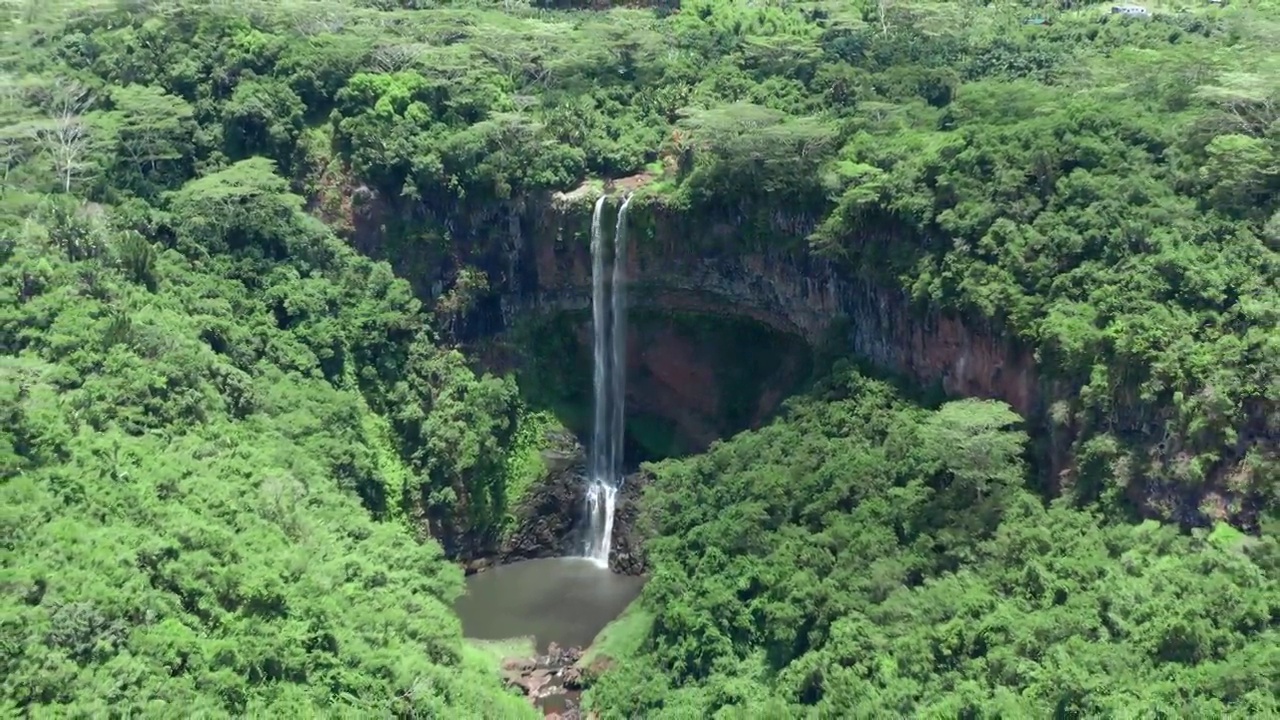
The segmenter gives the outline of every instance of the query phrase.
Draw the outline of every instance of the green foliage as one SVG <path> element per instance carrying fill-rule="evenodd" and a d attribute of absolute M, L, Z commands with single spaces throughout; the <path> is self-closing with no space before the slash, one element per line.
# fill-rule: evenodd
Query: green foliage
<path fill-rule="evenodd" d="M 509 658 L 530 658 L 537 655 L 537 646 L 534 638 L 530 636 L 501 640 L 485 640 L 469 639 L 465 642 L 468 647 L 485 655 L 496 665 Z"/>
<path fill-rule="evenodd" d="M 612 621 L 599 632 L 578 663 L 579 667 L 589 669 L 598 663 L 604 664 L 634 657 L 641 649 L 644 641 L 651 631 L 653 619 L 652 614 L 637 601 L 631 604 L 620 616 Z"/>
<path fill-rule="evenodd" d="M 305 108 L 300 98 L 284 83 L 275 79 L 263 81 L 256 78 L 246 78 L 238 83 L 223 109 L 223 136 L 228 139 L 228 153 L 235 157 L 243 157 L 258 154 L 288 158 L 301 132 Z"/>
<path fill-rule="evenodd" d="M 113 109 L 107 113 L 104 122 L 111 134 L 116 162 L 108 174 L 109 190 L 104 189 L 104 194 L 113 195 L 123 192 L 149 198 L 161 191 L 175 187 L 189 176 L 197 127 L 193 119 L 194 111 L 189 103 L 160 89 L 145 85 L 130 85 L 112 89 L 110 98 Z"/>
<path fill-rule="evenodd" d="M 961 400 L 928 412 L 899 402 L 885 385 L 839 368 L 808 397 L 792 401 L 785 417 L 758 431 L 744 433 L 698 457 L 658 464 L 645 501 L 660 536 L 647 546 L 653 574 L 634 612 L 645 619 L 640 638 L 628 638 L 618 664 L 592 687 L 588 701 L 605 717 L 925 717 L 1175 715 L 1185 717 L 1264 717 L 1280 712 L 1274 669 L 1280 661 L 1280 569 L 1275 538 L 1251 539 L 1222 527 L 1206 538 L 1188 537 L 1157 523 L 1108 525 L 1060 500 L 1046 506 L 1021 487 L 1023 433 L 1012 428 L 1018 417 L 1000 404 Z"/>
<path fill-rule="evenodd" d="M 460 353 L 438 346 L 417 298 L 386 266 L 360 259 L 300 209 L 315 201 L 346 224 L 367 219 L 425 288 L 442 274 L 434 261 L 510 229 L 511 212 L 545 192 L 645 172 L 647 201 L 685 209 L 706 227 L 737 227 L 736 241 L 691 237 L 715 252 L 802 240 L 840 264 L 1002 332 L 1033 350 L 1052 397 L 1054 429 L 1075 439 L 1064 494 L 1046 508 L 1022 488 L 1024 435 L 1005 406 L 966 400 L 928 411 L 903 404 L 883 385 L 841 370 L 775 424 L 660 469 L 649 496 L 654 572 L 618 665 L 591 692 L 606 717 L 1112 716 L 1263 717 L 1276 714 L 1279 466 L 1272 438 L 1280 435 L 1280 71 L 1274 1 L 1157 4 L 1150 19 L 1112 17 L 1098 4 L 739 2 L 700 0 L 597 12 L 555 12 L 517 2 L 181 3 L 25 3 L 0 22 L 0 284 L 0 555 L 0 708 L 39 715 L 516 716 L 529 708 L 498 689 L 489 651 L 463 645 L 448 606 L 460 583 L 435 543 L 411 540 L 406 520 L 442 538 L 494 543 L 540 468 L 547 418 L 524 407 L 512 379 L 476 375 Z M 1233 518 L 1264 529 L 1261 541 L 1224 525 L 1190 538 L 1158 524 L 1116 525 L 1141 481 L 1202 502 L 1195 520 Z M 490 279 L 465 266 L 439 297 L 440 319 L 484 299 Z M 359 217 L 370 197 L 384 215 Z"/>
<path fill-rule="evenodd" d="M 503 506 L 512 509 L 517 508 L 530 488 L 546 477 L 548 467 L 541 454 L 547 445 L 547 435 L 560 429 L 559 424 L 552 413 L 545 411 L 532 411 L 525 409 L 518 422 L 518 428 L 513 435 L 505 469 Z M 510 523 L 512 516 L 508 515 L 506 529 L 512 529 Z"/>
<path fill-rule="evenodd" d="M 254 157 L 239 162 L 227 168 L 191 181 L 169 196 L 169 203 L 180 237 L 212 253 L 250 247 L 272 259 L 282 259 L 287 249 L 282 243 L 292 236 L 290 224 L 298 221 L 303 199 L 289 193 L 287 182 L 277 175 L 272 161 L 263 157 Z"/>
<path fill-rule="evenodd" d="M 266 158 L 252 158 L 196 179 L 168 194 L 166 207 L 91 207 L 63 194 L 32 201 L 5 197 L 26 218 L 1 227 L 0 378 L 0 518 L 4 575 L 0 583 L 0 695 L 9 708 L 59 715 L 313 716 L 318 715 L 519 717 L 531 713 L 526 701 L 501 689 L 491 658 L 464 645 L 451 605 L 461 590 L 461 574 L 434 540 L 416 540 L 404 517 L 448 512 L 460 501 L 477 511 L 451 521 L 463 532 L 497 536 L 505 519 L 508 482 L 519 492 L 529 482 L 528 436 L 541 422 L 517 423 L 513 382 L 474 375 L 455 352 L 434 347 L 418 303 L 386 266 L 359 257 L 307 216 Z"/>
<path fill-rule="evenodd" d="M 736 218 L 785 210 L 819 222 L 812 241 L 825 252 L 899 280 L 920 298 L 999 322 L 1038 350 L 1048 370 L 1082 387 L 1071 411 L 1083 443 L 1143 403 L 1162 409 L 1137 424 L 1165 424 L 1172 439 L 1144 471 L 1197 482 L 1196 463 L 1178 460 L 1183 451 L 1210 465 L 1232 445 L 1230 421 L 1256 402 L 1274 403 L 1275 353 L 1264 330 L 1275 324 L 1276 108 L 1275 22 L 1267 2 L 1214 7 L 1161 4 L 1149 22 L 1106 16 L 1098 5 L 1023 10 L 962 3 L 749 4 L 696 0 L 675 13 L 628 10 L 564 14 L 484 1 L 436 6 L 296 2 L 238 7 L 181 2 L 170 11 L 123 5 L 33 7 L 12 35 L 0 105 L 6 179 L 113 201 L 171 191 L 198 169 L 207 181 L 176 203 L 209 223 L 241 222 L 211 202 L 269 196 L 268 211 L 294 202 L 280 186 L 254 185 L 265 163 L 226 166 L 259 153 L 291 172 L 302 154 L 331 150 L 354 176 L 387 197 L 429 201 L 422 241 L 444 237 L 466 213 L 594 177 L 647 170 L 665 175 L 651 187 L 669 201 Z M 895 230 L 888 244 L 867 239 L 888 222 Z M 335 148 L 307 147 L 333 138 Z"/>
<path fill-rule="evenodd" d="M 746 200 L 769 196 L 775 201 L 805 202 L 813 197 L 819 168 L 837 137 L 832 126 L 814 118 L 789 119 L 783 112 L 749 104 L 736 104 L 708 110 L 693 110 L 677 124 L 677 147 L 688 170 L 684 190 L 699 201 L 708 202 L 732 197 Z"/>

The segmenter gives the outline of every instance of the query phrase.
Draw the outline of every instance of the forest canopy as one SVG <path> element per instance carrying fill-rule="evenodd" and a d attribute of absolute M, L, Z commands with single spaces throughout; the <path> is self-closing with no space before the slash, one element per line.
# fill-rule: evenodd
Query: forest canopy
<path fill-rule="evenodd" d="M 460 574 L 434 541 L 421 543 L 404 523 L 378 520 L 413 503 L 412 494 L 463 485 L 477 462 L 464 433 L 494 433 L 477 443 L 500 462 L 509 418 L 500 403 L 472 404 L 469 413 L 486 419 L 446 442 L 443 419 L 456 411 L 431 399 L 441 393 L 495 395 L 451 353 L 433 347 L 406 284 L 351 250 L 303 214 L 267 161 L 245 163 L 186 184 L 171 201 L 182 217 L 168 248 L 143 238 L 130 217 L 45 196 L 4 219 L 0 360 L 0 535 L 4 571 L 0 585 L 0 709 L 59 715 L 131 714 L 150 717 L 309 716 L 324 712 L 361 716 L 528 713 L 527 703 L 503 691 L 488 659 L 465 647 L 451 605 L 462 589 Z M 430 469 L 401 450 L 404 434 L 432 433 L 432 465 L 443 484 L 432 485 Z M 229 213 L 221 204 L 247 193 L 253 213 Z M 430 386 L 413 380 L 413 366 L 439 370 Z"/>
<path fill-rule="evenodd" d="M 491 663 L 466 647 L 449 606 L 462 585 L 447 555 L 503 537 L 533 464 L 536 425 L 514 379 L 478 373 L 450 338 L 451 319 L 486 296 L 489 277 L 453 263 L 495 212 L 608 179 L 642 179 L 636 204 L 736 227 L 736 244 L 797 245 L 861 278 L 902 290 L 919 306 L 972 320 L 1028 348 L 1053 395 L 1043 428 L 995 403 L 964 400 L 927 408 L 842 364 L 770 426 L 650 470 L 651 580 L 641 601 L 642 642 L 590 691 L 605 717 L 940 715 L 1261 717 L 1278 713 L 1280 448 L 1280 10 L 1272 0 L 1152 2 L 1145 18 L 1108 13 L 1109 3 L 684 0 L 652 3 L 402 0 L 228 2 L 79 1 L 12 5 L 0 19 L 0 350 L 0 712 L 43 714 L 352 715 L 518 717 L 528 705 L 502 690 Z M 1041 487 L 1044 435 L 1068 438 L 1066 469 Z M 354 251 L 357 223 L 372 224 L 387 264 Z M 770 223 L 783 211 L 813 232 L 787 238 Z"/>
<path fill-rule="evenodd" d="M 654 570 L 640 602 L 643 638 L 634 654 L 624 656 L 591 690 L 591 705 L 605 717 L 1118 717 L 1255 718 L 1280 714 L 1280 545 L 1274 535 L 1255 539 L 1225 525 L 1187 535 L 1155 522 L 1113 524 L 1060 498 L 1047 505 L 1026 489 L 1018 416 L 1000 403 L 964 399 L 927 410 L 903 401 L 887 384 L 840 365 L 806 397 L 793 399 L 781 418 L 762 430 L 743 433 L 700 456 L 658 464 L 645 494 L 658 537 L 648 545 Z"/>
<path fill-rule="evenodd" d="M 381 253 L 415 278 L 431 274 L 496 231 L 468 221 L 604 178 L 642 177 L 642 201 L 736 226 L 740 243 L 804 244 L 864 277 L 906 290 L 915 302 L 973 320 L 1031 349 L 1048 380 L 1071 390 L 1051 399 L 1052 432 L 1072 437 L 1070 468 L 1054 485 L 1118 511 L 1205 523 L 1228 518 L 1256 528 L 1259 507 L 1277 502 L 1276 456 L 1262 439 L 1280 432 L 1280 300 L 1280 124 L 1280 20 L 1272 0 L 1158 3 L 1145 18 L 1109 13 L 1107 4 L 991 6 L 973 2 L 734 2 L 699 0 L 582 11 L 580 3 L 470 2 L 307 2 L 36 5 L 9 20 L 17 51 L 6 60 L 0 115 L 5 183 L 120 206 L 171 206 L 170 197 L 188 178 L 222 172 L 244 160 L 269 157 L 307 207 L 343 231 L 377 208 Z M 797 239 L 775 229 L 779 212 L 813 232 Z M 446 272 L 446 285 L 470 277 L 463 268 Z"/>

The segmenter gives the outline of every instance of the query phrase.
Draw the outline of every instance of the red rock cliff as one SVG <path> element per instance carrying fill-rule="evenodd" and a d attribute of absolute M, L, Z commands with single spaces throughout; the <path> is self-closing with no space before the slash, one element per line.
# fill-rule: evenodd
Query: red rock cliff
<path fill-rule="evenodd" d="M 909 377 L 923 384 L 939 383 L 950 395 L 1002 399 L 1028 418 L 1040 415 L 1039 382 L 1032 354 L 985 329 L 949 314 L 911 304 L 905 293 L 853 276 L 791 241 L 768 248 L 734 248 L 732 223 L 709 222 L 701 226 L 697 219 L 649 206 L 633 207 L 630 216 L 632 228 L 627 257 L 631 306 L 750 318 L 778 330 L 801 336 L 812 344 L 842 339 L 850 352 L 880 367 Z M 517 231 L 509 234 L 502 250 L 485 260 L 470 258 L 489 267 L 496 301 L 484 326 L 486 332 L 500 331 L 525 314 L 588 309 L 591 291 L 591 263 L 588 233 L 590 206 L 579 203 L 558 209 L 551 208 L 527 215 Z M 804 219 L 778 218 L 779 238 L 794 238 Z"/>

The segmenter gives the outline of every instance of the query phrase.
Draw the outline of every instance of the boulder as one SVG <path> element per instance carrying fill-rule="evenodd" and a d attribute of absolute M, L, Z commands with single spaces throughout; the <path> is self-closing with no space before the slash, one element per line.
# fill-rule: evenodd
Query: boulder
<path fill-rule="evenodd" d="M 583 686 L 583 680 L 581 670 L 575 667 L 565 667 L 560 674 L 560 680 L 562 685 L 569 690 L 580 690 Z"/>
<path fill-rule="evenodd" d="M 501 666 L 502 672 L 514 672 L 521 673 L 533 670 L 536 666 L 536 661 L 531 658 L 508 657 L 503 659 Z"/>

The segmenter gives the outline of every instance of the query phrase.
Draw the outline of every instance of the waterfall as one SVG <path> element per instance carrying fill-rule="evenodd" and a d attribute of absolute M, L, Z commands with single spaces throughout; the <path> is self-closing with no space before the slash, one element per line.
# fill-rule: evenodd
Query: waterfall
<path fill-rule="evenodd" d="M 611 544 L 618 489 L 622 482 L 626 353 L 626 214 L 631 199 L 628 195 L 621 205 L 615 229 L 611 279 L 606 277 L 603 214 L 605 199 L 602 195 L 594 206 L 591 230 L 592 281 L 593 391 L 593 423 L 588 472 L 587 509 L 589 528 L 583 555 L 607 569 Z"/>
<path fill-rule="evenodd" d="M 627 212 L 631 198 L 630 194 L 624 198 L 619 211 L 615 231 L 612 282 L 611 315 L 612 355 L 611 373 L 612 397 L 610 435 L 610 470 L 617 481 L 614 485 L 621 485 L 623 460 L 626 360 L 626 250 Z"/>
<path fill-rule="evenodd" d="M 593 415 L 592 438 L 589 453 L 589 481 L 593 487 L 607 474 L 606 457 L 601 450 L 605 447 L 607 427 L 607 369 L 608 361 L 606 315 L 606 297 L 602 216 L 606 198 L 602 195 L 594 205 L 591 230 L 592 284 L 593 374 Z M 594 525 L 594 505 L 589 511 Z"/>

